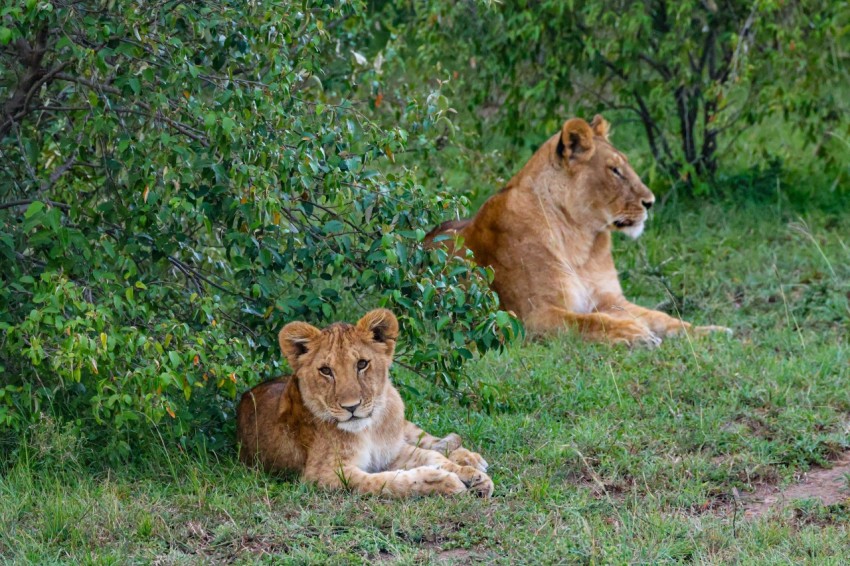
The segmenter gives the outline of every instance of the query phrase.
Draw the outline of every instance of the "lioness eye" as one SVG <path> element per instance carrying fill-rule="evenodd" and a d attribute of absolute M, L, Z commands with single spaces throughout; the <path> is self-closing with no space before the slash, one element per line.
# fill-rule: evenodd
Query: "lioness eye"
<path fill-rule="evenodd" d="M 369 362 L 366 360 L 360 359 L 357 363 L 357 368 L 358 370 L 362 370 L 366 368 L 368 366 Z"/>
<path fill-rule="evenodd" d="M 620 170 L 616 167 L 611 167 L 611 171 L 618 177 L 623 178 L 623 176 Z"/>
<path fill-rule="evenodd" d="M 324 375 L 329 377 L 332 376 L 332 369 L 327 366 L 323 366 L 319 368 L 320 373 Z"/>

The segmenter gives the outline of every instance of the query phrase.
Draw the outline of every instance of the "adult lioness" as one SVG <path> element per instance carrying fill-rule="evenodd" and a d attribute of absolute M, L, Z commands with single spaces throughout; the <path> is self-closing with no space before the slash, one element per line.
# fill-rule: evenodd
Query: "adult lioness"
<path fill-rule="evenodd" d="M 661 312 L 644 308 L 628 302 L 623 295 L 611 253 L 611 230 L 618 230 L 636 239 L 642 233 L 648 210 L 654 202 L 654 196 L 633 170 L 624 155 L 612 146 L 608 139 L 609 124 L 598 114 L 590 124 L 578 118 L 565 121 L 560 132 L 547 140 L 501 191 L 488 199 L 472 219 L 444 223 L 427 235 L 426 243 L 443 234 L 460 236 L 461 240 L 449 240 L 449 248 L 459 241 L 471 251 L 479 264 L 492 266 L 495 274 L 493 285 L 505 309 L 514 311 L 531 333 L 546 333 L 571 326 L 590 339 L 658 345 L 662 337 L 689 329 L 698 332 L 727 329 L 712 326 L 692 328 L 690 324 Z"/>
<path fill-rule="evenodd" d="M 404 419 L 404 404 L 389 379 L 388 374 L 398 334 L 397 318 L 385 308 L 368 312 L 356 325 L 337 323 L 321 330 L 303 322 L 288 323 L 279 333 L 280 347 L 294 371 L 294 375 L 259 385 L 243 395 L 237 410 L 237 430 L 241 459 L 248 464 L 258 463 L 266 470 L 290 469 L 299 472 L 303 478 L 329 488 L 347 487 L 365 493 L 405 496 L 416 494 L 454 494 L 468 490 L 485 497 L 492 495 L 493 483 L 486 473 L 487 463 L 481 456 L 460 447 L 460 439 L 455 433 L 438 440 Z"/>

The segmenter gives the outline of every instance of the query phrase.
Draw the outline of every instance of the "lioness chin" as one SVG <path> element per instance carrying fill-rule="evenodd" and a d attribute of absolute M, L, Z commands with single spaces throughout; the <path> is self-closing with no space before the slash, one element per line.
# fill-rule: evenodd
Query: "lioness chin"
<path fill-rule="evenodd" d="M 487 463 L 480 455 L 462 448 L 460 437 L 453 433 L 439 440 L 404 419 L 404 404 L 388 377 L 399 329 L 396 317 L 385 308 L 368 312 L 356 325 L 337 323 L 320 330 L 304 322 L 288 323 L 279 333 L 280 348 L 294 370 L 293 375 L 259 385 L 244 394 L 237 409 L 237 433 L 240 446 L 240 458 L 248 465 L 258 464 L 266 470 L 295 470 L 304 479 L 328 488 L 348 488 L 359 492 L 403 497 L 418 494 L 453 494 L 468 491 L 487 498 L 493 493 L 493 483 L 486 473 Z"/>
<path fill-rule="evenodd" d="M 499 296 L 503 308 L 515 312 L 532 334 L 545 334 L 571 327 L 589 339 L 656 346 L 666 336 L 687 331 L 699 334 L 717 330 L 732 332 L 721 326 L 694 326 L 667 314 L 635 305 L 624 298 L 611 252 L 611 231 L 620 231 L 635 239 L 642 234 L 649 210 L 656 199 L 631 167 L 625 155 L 613 147 L 608 138 L 609 124 L 598 114 L 590 124 L 579 118 L 567 120 L 560 131 L 543 144 L 527 163 L 502 190 L 488 199 L 472 219 L 446 222 L 426 235 L 426 244 L 434 245 L 436 236 L 447 235 L 446 245 L 455 253 L 463 253 L 464 248 L 472 250 L 476 263 L 494 268 L 495 277 L 492 286 Z"/>

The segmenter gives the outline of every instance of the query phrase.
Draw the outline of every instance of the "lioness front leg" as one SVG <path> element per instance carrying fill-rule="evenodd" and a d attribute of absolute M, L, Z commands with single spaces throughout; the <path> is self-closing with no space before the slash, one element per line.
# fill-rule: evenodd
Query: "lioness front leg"
<path fill-rule="evenodd" d="M 574 328 L 584 337 L 594 340 L 635 345 L 658 346 L 662 340 L 641 320 L 616 317 L 606 313 L 595 312 L 589 313 L 575 313 L 559 307 L 550 307 L 535 311 L 527 318 L 526 327 L 532 333 L 545 334 L 562 330 L 566 327 Z"/>
<path fill-rule="evenodd" d="M 388 465 L 393 468 L 399 468 L 413 471 L 421 469 L 431 469 L 436 468 L 456 474 L 470 490 L 483 497 L 489 497 L 493 492 L 494 486 L 490 477 L 474 464 L 482 463 L 486 469 L 487 463 L 478 455 L 462 448 L 456 449 L 448 458 L 439 452 L 415 447 L 410 445 L 406 445 L 395 460 Z M 460 463 L 453 461 L 453 457 L 457 457 L 460 462 L 464 462 L 467 455 L 478 459 L 469 459 L 468 463 Z"/>
<path fill-rule="evenodd" d="M 619 311 L 623 316 L 642 321 L 655 333 L 660 336 L 669 336 L 687 332 L 699 335 L 704 335 L 714 332 L 724 332 L 731 335 L 732 330 L 726 327 L 713 325 L 705 326 L 695 326 L 685 321 L 662 312 L 650 309 L 624 301 L 609 310 L 613 314 Z"/>

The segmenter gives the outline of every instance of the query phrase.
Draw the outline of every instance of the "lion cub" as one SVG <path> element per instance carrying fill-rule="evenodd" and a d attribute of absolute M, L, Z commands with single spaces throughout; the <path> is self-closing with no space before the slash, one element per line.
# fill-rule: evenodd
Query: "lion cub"
<path fill-rule="evenodd" d="M 282 469 L 297 470 L 303 478 L 329 488 L 346 487 L 362 493 L 385 494 L 401 497 L 417 494 L 454 494 L 468 490 L 488 498 L 495 487 L 486 473 L 487 463 L 481 456 L 460 447 L 460 439 L 455 433 L 438 440 L 404 419 L 404 404 L 388 377 L 399 329 L 396 317 L 385 308 L 368 312 L 356 325 L 335 323 L 322 330 L 303 322 L 288 323 L 279 333 L 280 348 L 294 370 L 294 375 L 259 385 L 243 395 L 237 410 L 237 435 L 241 445 L 240 458 L 247 464 L 258 464 L 268 471 Z"/>

